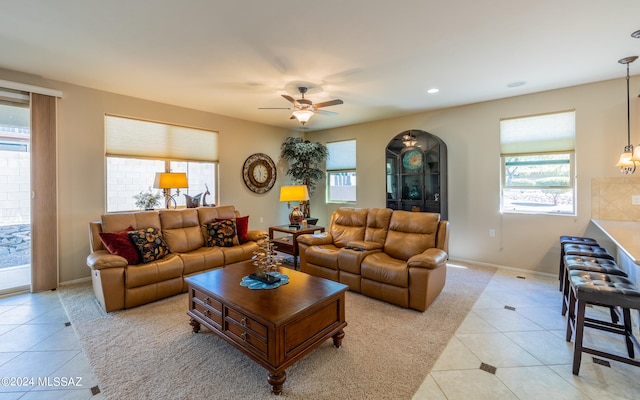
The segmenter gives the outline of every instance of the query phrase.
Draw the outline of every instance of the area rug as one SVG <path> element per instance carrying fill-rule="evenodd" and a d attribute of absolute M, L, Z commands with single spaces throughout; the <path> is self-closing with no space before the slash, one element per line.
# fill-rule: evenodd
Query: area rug
<path fill-rule="evenodd" d="M 205 328 L 198 334 L 192 333 L 187 314 L 188 296 L 183 294 L 135 308 L 106 314 L 102 311 L 94 297 L 89 283 L 62 287 L 58 293 L 106 399 L 273 399 L 267 379 L 267 371 Z M 293 399 L 411 399 L 443 350 L 495 272 L 493 268 L 448 266 L 445 289 L 425 313 L 404 309 L 351 292 L 346 293 L 346 319 L 348 323 L 341 348 L 335 348 L 329 340 L 288 369 L 281 397 Z"/>

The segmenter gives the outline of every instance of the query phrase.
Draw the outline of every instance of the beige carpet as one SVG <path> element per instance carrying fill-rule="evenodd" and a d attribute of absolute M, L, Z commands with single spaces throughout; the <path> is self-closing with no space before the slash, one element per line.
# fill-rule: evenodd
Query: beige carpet
<path fill-rule="evenodd" d="M 59 294 L 100 385 L 101 390 L 107 399 L 273 399 L 265 370 L 206 329 L 197 334 L 192 333 L 186 313 L 188 297 L 184 294 L 133 309 L 106 314 L 98 306 L 89 284 L 61 287 Z M 478 267 L 468 268 L 448 267 L 446 288 L 425 313 L 404 309 L 349 292 L 346 298 L 346 317 L 348 322 L 342 347 L 337 349 L 328 341 L 287 370 L 287 377 L 281 397 L 295 399 L 410 399 L 428 374 L 434 363 L 493 275 L 495 269 Z"/>

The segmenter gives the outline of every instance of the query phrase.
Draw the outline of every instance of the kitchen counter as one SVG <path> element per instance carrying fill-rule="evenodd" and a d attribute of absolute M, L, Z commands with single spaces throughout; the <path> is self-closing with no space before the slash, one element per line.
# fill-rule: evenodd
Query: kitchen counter
<path fill-rule="evenodd" d="M 628 221 L 622 221 L 595 219 L 591 219 L 592 223 L 611 239 L 621 252 L 631 261 L 637 265 L 640 265 L 640 222 Z"/>

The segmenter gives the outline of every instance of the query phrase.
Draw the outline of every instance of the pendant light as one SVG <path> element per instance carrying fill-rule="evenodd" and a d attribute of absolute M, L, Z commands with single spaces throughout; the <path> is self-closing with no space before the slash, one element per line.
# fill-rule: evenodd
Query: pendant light
<path fill-rule="evenodd" d="M 629 72 L 629 64 L 635 61 L 639 57 L 635 56 L 631 56 L 620 59 L 618 62 L 626 65 L 627 69 L 626 79 L 627 93 L 627 144 L 624 149 L 616 166 L 618 166 L 623 174 L 633 174 L 636 169 L 636 162 L 640 162 L 640 145 L 635 152 L 630 140 L 630 105 L 629 82 L 630 77 Z"/>

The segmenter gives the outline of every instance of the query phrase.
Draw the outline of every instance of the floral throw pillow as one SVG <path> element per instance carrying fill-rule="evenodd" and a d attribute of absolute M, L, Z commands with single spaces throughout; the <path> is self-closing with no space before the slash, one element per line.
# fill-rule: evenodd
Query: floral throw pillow
<path fill-rule="evenodd" d="M 248 228 L 249 216 L 242 217 L 238 217 L 231 219 L 235 221 L 238 238 L 239 243 L 241 244 L 245 243 L 249 241 L 248 236 Z M 220 221 L 227 220 L 227 218 L 220 218 L 215 221 Z"/>
<path fill-rule="evenodd" d="M 138 230 L 130 231 L 127 233 L 138 250 L 142 262 L 147 263 L 159 260 L 171 253 L 171 251 L 162 237 L 158 229 L 154 228 L 147 228 Z"/>
<path fill-rule="evenodd" d="M 207 224 L 207 246 L 212 247 L 216 246 L 221 247 L 231 247 L 238 244 L 236 225 L 235 221 L 231 220 L 221 220 Z"/>

